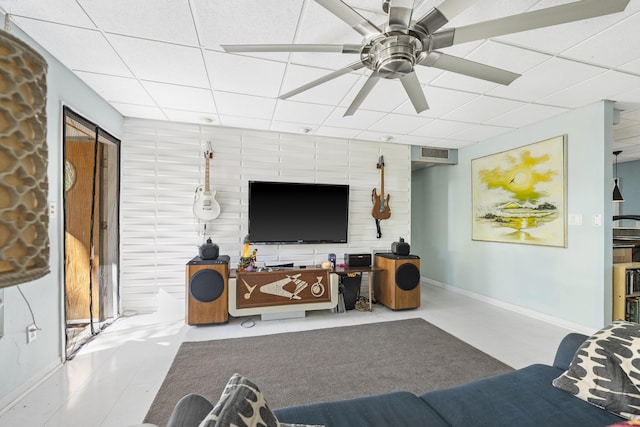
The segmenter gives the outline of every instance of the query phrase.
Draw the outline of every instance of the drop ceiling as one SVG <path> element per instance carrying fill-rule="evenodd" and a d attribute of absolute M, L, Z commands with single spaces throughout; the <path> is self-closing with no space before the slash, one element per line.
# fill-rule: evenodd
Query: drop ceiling
<path fill-rule="evenodd" d="M 523 75 L 507 87 L 469 77 L 420 66 L 416 70 L 431 109 L 417 115 L 398 80 L 382 80 L 352 117 L 342 117 L 368 75 L 368 69 L 350 73 L 283 101 L 277 96 L 354 62 L 354 56 L 334 53 L 225 53 L 219 45 L 266 43 L 360 43 L 362 36 L 313 0 L 0 0 L 0 11 L 10 15 L 10 25 L 19 27 L 98 93 L 124 116 L 370 140 L 391 140 L 396 143 L 451 148 L 461 148 L 601 100 L 613 100 L 621 113 L 620 123 L 614 127 L 614 149 L 623 150 L 618 162 L 640 159 L 640 30 L 640 0 L 631 0 L 623 13 L 449 47 L 444 52 L 512 71 Z M 450 28 L 560 4 L 567 0 L 481 0 L 448 23 Z M 377 25 L 386 22 L 381 0 L 345 0 L 352 7 Z M 415 19 L 439 4 L 437 0 L 416 0 Z"/>

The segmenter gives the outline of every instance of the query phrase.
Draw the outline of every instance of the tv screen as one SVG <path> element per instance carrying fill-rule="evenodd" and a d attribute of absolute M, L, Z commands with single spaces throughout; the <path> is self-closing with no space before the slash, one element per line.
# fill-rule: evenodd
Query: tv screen
<path fill-rule="evenodd" d="M 250 181 L 248 198 L 249 236 L 252 243 L 278 244 L 307 243 L 347 243 L 348 229 L 349 185 L 341 185 L 294 183 Z"/>

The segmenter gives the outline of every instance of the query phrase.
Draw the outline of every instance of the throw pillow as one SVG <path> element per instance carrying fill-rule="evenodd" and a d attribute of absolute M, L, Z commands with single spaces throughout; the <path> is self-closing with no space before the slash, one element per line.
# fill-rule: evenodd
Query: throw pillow
<path fill-rule="evenodd" d="M 640 324 L 626 321 L 616 321 L 597 332 L 587 339 L 577 351 L 567 371 L 553 381 L 554 386 L 575 395 L 579 398 L 627 419 L 640 419 Z"/>
<path fill-rule="evenodd" d="M 270 409 L 262 393 L 254 383 L 236 372 L 228 381 L 219 400 L 211 411 L 200 424 L 199 427 L 323 427 L 321 426 L 308 426 L 300 424 L 288 424 L 280 423 Z"/>

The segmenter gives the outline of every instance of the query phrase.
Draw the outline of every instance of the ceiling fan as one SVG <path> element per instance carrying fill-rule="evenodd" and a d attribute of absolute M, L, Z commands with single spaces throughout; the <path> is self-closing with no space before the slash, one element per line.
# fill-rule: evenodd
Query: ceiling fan
<path fill-rule="evenodd" d="M 426 98 L 414 69 L 418 65 L 449 71 L 505 85 L 509 84 L 521 75 L 512 72 L 444 53 L 439 50 L 457 44 L 596 17 L 623 11 L 631 0 L 582 0 L 455 28 L 442 29 L 450 20 L 469 7 L 478 0 L 445 0 L 417 20 L 412 20 L 414 0 L 383 0 L 383 11 L 388 14 L 388 20 L 383 30 L 341 0 L 314 0 L 349 25 L 364 37 L 361 44 L 278 44 L 221 45 L 226 52 L 330 52 L 359 55 L 359 60 L 345 67 L 281 95 L 279 99 L 286 99 L 343 75 L 366 67 L 372 71 L 367 80 L 345 112 L 345 116 L 353 115 L 380 79 L 399 79 L 415 109 L 419 113 L 429 108 Z"/>

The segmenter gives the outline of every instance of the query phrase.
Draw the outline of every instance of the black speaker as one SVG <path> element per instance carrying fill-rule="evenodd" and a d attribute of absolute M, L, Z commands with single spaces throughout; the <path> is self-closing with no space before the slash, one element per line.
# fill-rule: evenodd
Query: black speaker
<path fill-rule="evenodd" d="M 206 243 L 199 247 L 199 256 L 201 260 L 216 260 L 219 255 L 219 248 L 217 244 L 212 243 L 211 238 L 208 238 Z"/>
<path fill-rule="evenodd" d="M 186 324 L 193 325 L 219 323 L 224 323 L 228 321 L 228 291 L 229 257 L 223 255 L 214 260 L 204 260 L 199 257 L 194 258 L 187 263 L 186 270 L 187 281 L 186 292 Z"/>

